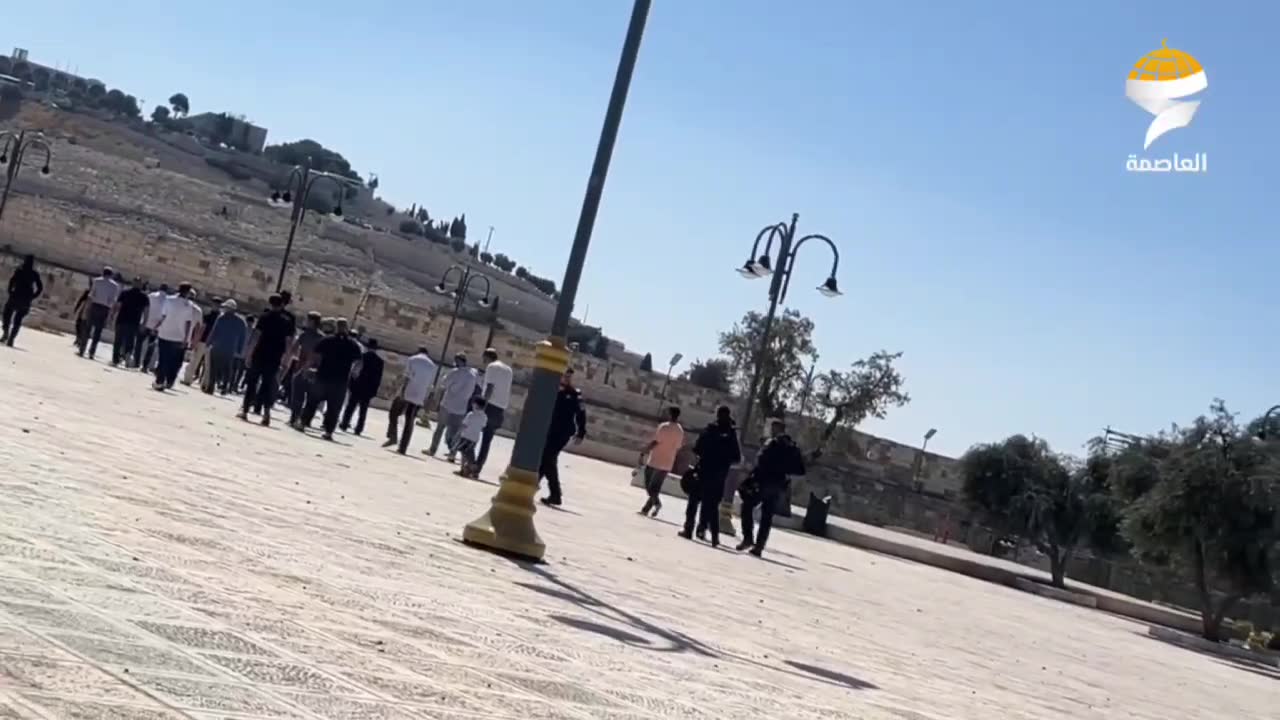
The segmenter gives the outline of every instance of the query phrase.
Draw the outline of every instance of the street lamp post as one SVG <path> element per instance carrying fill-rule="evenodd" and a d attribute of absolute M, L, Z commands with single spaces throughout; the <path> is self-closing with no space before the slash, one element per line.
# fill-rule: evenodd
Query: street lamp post
<path fill-rule="evenodd" d="M 1275 405 L 1268 409 L 1263 415 L 1260 427 L 1257 434 L 1258 439 L 1263 440 L 1267 440 L 1271 434 L 1270 431 L 1272 417 L 1276 414 L 1280 412 L 1280 405 Z"/>
<path fill-rule="evenodd" d="M 919 478 L 923 463 L 924 456 L 927 451 L 927 447 L 929 440 L 938 433 L 936 428 L 931 428 L 924 434 L 922 446 L 916 455 L 913 471 L 913 489 L 920 490 L 920 482 Z"/>
<path fill-rule="evenodd" d="M 549 337 L 537 345 L 531 382 L 524 404 L 512 456 L 488 511 L 463 529 L 463 540 L 470 544 L 536 561 L 543 559 L 546 549 L 532 520 L 536 511 L 534 499 L 538 489 L 538 471 L 560 379 L 569 364 L 566 336 L 575 299 L 646 23 L 652 0 L 635 0 L 628 28 L 586 190 Z"/>
<path fill-rule="evenodd" d="M 282 207 L 291 204 L 290 228 L 277 280 L 276 293 L 282 290 L 297 229 L 302 222 L 307 212 L 306 203 L 313 188 L 318 181 L 327 180 L 337 185 L 343 193 L 353 183 L 350 179 L 330 173 L 312 170 L 309 162 L 301 166 L 293 166 L 285 183 L 283 191 L 276 190 L 270 197 L 270 201 L 273 206 Z M 332 212 L 334 217 L 342 217 L 341 197 Z"/>
<path fill-rule="evenodd" d="M 483 296 L 477 303 L 482 307 L 496 307 L 497 300 L 496 296 L 491 297 L 492 289 L 489 277 L 474 270 L 468 262 L 465 266 L 454 265 L 447 269 L 438 285 L 434 288 L 437 293 L 454 297 L 452 313 L 443 344 L 435 378 L 433 382 L 433 391 L 446 359 L 455 325 L 473 281 L 482 280 L 484 284 Z M 458 283 L 452 291 L 448 290 L 449 278 L 454 271 L 459 274 Z"/>
<path fill-rule="evenodd" d="M 751 425 L 756 397 L 762 377 L 763 366 L 778 306 L 785 300 L 798 252 L 808 240 L 821 240 L 832 250 L 833 260 L 828 279 L 816 289 L 826 297 L 835 297 L 841 295 L 836 278 L 839 262 L 839 251 L 834 242 L 824 235 L 812 234 L 795 239 L 799 214 L 793 214 L 789 223 L 779 223 L 767 226 L 758 233 L 747 260 L 738 271 L 745 279 L 757 279 L 772 275 L 769 291 L 770 303 L 764 319 L 759 343 L 756 349 L 741 427 L 744 441 L 753 433 Z M 727 480 L 720 510 L 721 532 L 733 534 L 731 515 L 734 486 L 732 480 Z M 772 255 L 775 239 L 778 243 L 776 261 Z M 760 248 L 763 239 L 765 243 L 763 253 Z"/>
<path fill-rule="evenodd" d="M 3 190 L 0 194 L 0 220 L 2 217 L 13 183 L 23 166 L 26 152 L 33 148 L 44 153 L 44 162 L 40 169 L 41 174 L 46 175 L 50 174 L 51 150 L 42 133 L 37 131 L 28 137 L 28 131 L 24 129 L 15 134 L 9 131 L 0 131 L 0 165 L 5 165 L 5 182 Z"/>
<path fill-rule="evenodd" d="M 682 360 L 683 356 L 681 353 L 676 353 L 670 360 L 658 401 L 657 408 L 657 412 L 661 417 L 662 406 L 665 401 L 671 378 L 674 367 Z"/>

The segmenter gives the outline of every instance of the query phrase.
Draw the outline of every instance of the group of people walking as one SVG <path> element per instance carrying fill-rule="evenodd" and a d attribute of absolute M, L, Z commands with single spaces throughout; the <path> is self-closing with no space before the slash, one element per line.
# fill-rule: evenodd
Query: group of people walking
<path fill-rule="evenodd" d="M 687 497 L 683 527 L 678 534 L 688 540 L 709 538 L 713 547 L 719 547 L 720 522 L 719 507 L 725 498 L 726 483 L 733 468 L 743 460 L 739 435 L 729 407 L 720 406 L 714 420 L 701 430 L 692 448 L 695 460 L 681 475 L 681 488 Z M 769 434 L 737 491 L 741 499 L 742 540 L 735 549 L 760 557 L 767 544 L 775 514 L 788 499 L 789 478 L 806 474 L 805 458 L 779 418 L 769 421 Z M 679 422 L 680 408 L 669 407 L 666 420 L 658 425 L 651 439 L 640 453 L 640 467 L 647 498 L 639 514 L 656 517 L 662 506 L 661 496 L 664 483 L 672 471 L 685 444 L 685 432 Z M 757 509 L 760 516 L 758 529 L 754 526 Z"/>
<path fill-rule="evenodd" d="M 337 429 L 363 435 L 369 407 L 381 388 L 385 367 L 377 341 L 352 330 L 348 320 L 308 313 L 301 330 L 290 307 L 292 297 L 286 290 L 269 297 L 267 309 L 256 317 L 240 315 L 236 300 L 214 298 L 207 312 L 196 303 L 197 291 L 188 283 L 151 289 L 142 279 L 125 280 L 109 266 L 90 282 L 72 310 L 76 321 L 75 348 L 78 356 L 95 358 L 104 329 L 113 327 L 111 363 L 154 375 L 153 389 L 165 392 L 180 379 L 209 393 L 243 394 L 238 417 L 259 416 L 261 425 L 269 427 L 277 397 L 283 397 L 291 428 L 305 432 L 320 415 L 322 436 L 331 441 Z M 406 361 L 405 370 L 392 398 L 384 446 L 406 455 L 419 414 L 435 400 L 438 420 L 424 455 L 436 456 L 443 445 L 448 462 L 461 461 L 457 475 L 477 479 L 487 460 L 493 436 L 502 426 L 512 397 L 513 371 L 492 347 L 484 352 L 482 370 L 469 366 L 466 355 L 458 352 L 444 371 L 422 346 Z M 723 405 L 691 446 L 695 461 L 682 473 L 682 488 L 688 497 L 681 537 L 719 543 L 719 510 L 731 470 L 743 460 L 738 431 L 729 408 Z M 742 541 L 736 548 L 761 556 L 770 535 L 773 516 L 786 499 L 789 477 L 806 474 L 805 459 L 781 420 L 771 420 L 767 437 L 738 491 L 742 501 Z M 558 457 L 570 443 L 582 443 L 588 430 L 585 404 L 571 367 L 562 375 L 540 464 L 538 477 L 547 481 L 546 505 L 557 507 L 564 503 Z M 676 467 L 686 443 L 678 407 L 670 407 L 641 452 L 640 466 L 647 497 L 640 514 L 655 516 L 661 511 L 663 484 Z M 27 255 L 9 279 L 0 343 L 12 346 L 32 305 L 45 291 L 33 256 Z M 753 516 L 760 513 L 758 530 Z"/>

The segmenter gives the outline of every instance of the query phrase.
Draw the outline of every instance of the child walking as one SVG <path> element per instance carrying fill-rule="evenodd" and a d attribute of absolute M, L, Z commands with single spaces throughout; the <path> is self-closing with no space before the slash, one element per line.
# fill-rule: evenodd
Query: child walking
<path fill-rule="evenodd" d="M 477 446 L 481 442 L 482 433 L 488 421 L 488 417 L 486 413 L 486 400 L 482 397 L 476 396 L 471 399 L 468 412 L 465 416 L 450 449 L 450 454 L 460 454 L 462 458 L 461 467 L 455 474 L 462 477 L 473 479 L 478 478 L 478 470 L 475 451 Z"/>

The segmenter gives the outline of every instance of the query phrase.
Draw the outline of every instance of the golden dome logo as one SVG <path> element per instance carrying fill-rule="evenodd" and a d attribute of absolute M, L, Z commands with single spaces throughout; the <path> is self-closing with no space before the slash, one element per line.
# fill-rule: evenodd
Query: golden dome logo
<path fill-rule="evenodd" d="M 1208 85 L 1206 73 L 1200 63 L 1188 53 L 1168 47 L 1166 39 L 1161 48 L 1149 53 L 1139 60 L 1129 74 L 1126 84 L 1126 96 L 1145 110 L 1155 116 L 1147 130 L 1144 145 L 1144 151 L 1159 137 L 1172 130 L 1185 127 L 1190 124 L 1200 104 L 1199 100 L 1182 101 L 1181 99 L 1205 90 Z"/>

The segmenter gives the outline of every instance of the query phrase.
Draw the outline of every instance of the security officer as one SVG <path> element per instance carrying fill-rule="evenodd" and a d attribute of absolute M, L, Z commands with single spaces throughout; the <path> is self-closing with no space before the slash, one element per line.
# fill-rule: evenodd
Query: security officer
<path fill-rule="evenodd" d="M 562 376 L 542 457 L 538 478 L 547 478 L 548 496 L 542 499 L 543 503 L 549 506 L 560 506 L 562 502 L 561 486 L 558 471 L 558 456 L 571 439 L 576 443 L 582 443 L 586 434 L 587 418 L 580 391 L 573 384 L 574 369 L 568 368 Z"/>

